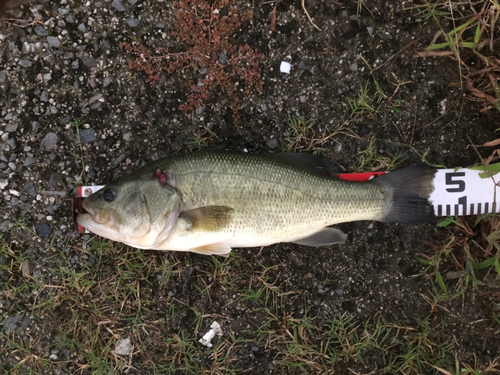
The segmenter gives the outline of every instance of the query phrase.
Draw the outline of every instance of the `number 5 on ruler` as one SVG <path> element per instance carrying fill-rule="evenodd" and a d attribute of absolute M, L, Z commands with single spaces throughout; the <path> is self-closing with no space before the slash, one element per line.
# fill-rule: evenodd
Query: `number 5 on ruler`
<path fill-rule="evenodd" d="M 478 175 L 483 172 L 479 170 L 463 169 L 456 170 L 450 169 L 446 169 L 437 171 L 434 181 L 435 190 L 428 199 L 433 203 L 436 216 L 447 216 L 452 215 L 456 216 L 482 214 L 483 213 L 495 213 L 500 211 L 496 201 L 496 193 L 497 187 L 494 181 L 500 180 L 500 176 L 493 176 L 493 178 L 482 178 Z"/>

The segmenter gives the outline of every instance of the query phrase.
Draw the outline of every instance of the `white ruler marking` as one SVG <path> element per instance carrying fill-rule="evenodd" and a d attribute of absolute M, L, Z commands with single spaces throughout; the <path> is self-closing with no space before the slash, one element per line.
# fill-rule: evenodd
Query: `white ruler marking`
<path fill-rule="evenodd" d="M 486 178 L 482 178 L 478 175 L 484 172 L 483 171 L 467 169 L 445 169 L 437 171 L 434 181 L 435 190 L 428 199 L 434 206 L 436 216 L 457 216 L 474 215 L 499 212 L 497 201 L 498 186 L 496 184 L 496 180 L 500 180 L 498 175 Z"/>

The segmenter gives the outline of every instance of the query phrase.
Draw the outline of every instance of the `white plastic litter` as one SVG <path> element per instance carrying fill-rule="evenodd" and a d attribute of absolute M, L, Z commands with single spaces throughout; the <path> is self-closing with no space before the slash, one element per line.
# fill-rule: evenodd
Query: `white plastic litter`
<path fill-rule="evenodd" d="M 214 321 L 211 325 L 211 329 L 199 340 L 200 343 L 208 347 L 212 347 L 211 340 L 216 336 L 214 335 L 222 336 L 223 332 L 222 332 L 220 324 L 218 322 Z"/>
<path fill-rule="evenodd" d="M 283 73 L 290 74 L 291 68 L 291 64 L 285 61 L 282 61 L 280 67 L 280 71 Z"/>

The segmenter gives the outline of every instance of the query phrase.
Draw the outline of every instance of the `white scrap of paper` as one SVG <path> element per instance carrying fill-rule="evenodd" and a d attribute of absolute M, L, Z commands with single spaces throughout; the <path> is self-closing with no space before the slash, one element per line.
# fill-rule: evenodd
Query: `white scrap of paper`
<path fill-rule="evenodd" d="M 210 328 L 212 328 L 198 341 L 202 344 L 208 347 L 212 347 L 211 340 L 216 336 L 214 335 L 222 336 L 223 332 L 222 332 L 220 324 L 215 321 L 211 324 Z"/>
<path fill-rule="evenodd" d="M 290 74 L 291 68 L 291 64 L 289 63 L 290 62 L 282 61 L 280 67 L 280 71 L 283 73 Z"/>

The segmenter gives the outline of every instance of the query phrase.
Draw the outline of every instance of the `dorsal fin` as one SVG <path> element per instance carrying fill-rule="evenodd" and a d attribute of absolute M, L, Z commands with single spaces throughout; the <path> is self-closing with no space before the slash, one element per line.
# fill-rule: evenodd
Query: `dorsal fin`
<path fill-rule="evenodd" d="M 338 173 L 338 169 L 331 160 L 324 156 L 301 153 L 285 152 L 287 153 L 265 154 L 265 157 L 279 161 L 292 167 L 301 169 L 302 170 L 320 175 L 320 176 L 331 177 Z"/>

